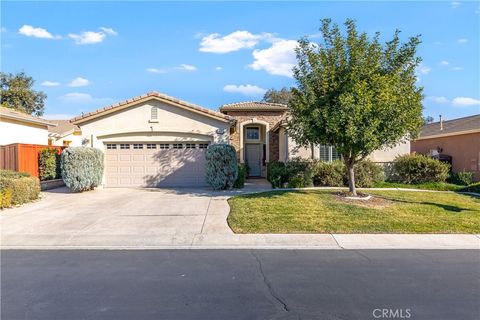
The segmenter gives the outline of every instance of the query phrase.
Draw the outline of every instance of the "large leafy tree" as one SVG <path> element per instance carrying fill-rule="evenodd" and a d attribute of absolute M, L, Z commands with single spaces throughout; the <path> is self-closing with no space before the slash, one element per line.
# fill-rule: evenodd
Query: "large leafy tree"
<path fill-rule="evenodd" d="M 264 94 L 263 101 L 272 103 L 287 104 L 288 104 L 289 101 L 292 95 L 291 90 L 286 87 L 281 88 L 283 89 L 278 90 L 271 88 L 273 89 L 266 90 L 268 91 Z"/>
<path fill-rule="evenodd" d="M 420 42 L 419 36 L 411 37 L 406 43 L 401 43 L 399 37 L 400 32 L 396 30 L 393 39 L 382 45 L 378 31 L 372 38 L 363 33 L 359 33 L 353 20 L 345 21 L 346 35 L 342 34 L 337 24 L 332 24 L 330 19 L 323 19 L 321 29 L 322 43 L 312 43 L 306 38 L 300 40 L 296 50 L 297 58 L 297 65 L 294 69 L 294 76 L 298 86 L 292 90 L 293 97 L 289 102 L 290 118 L 288 129 L 290 135 L 299 143 L 306 146 L 313 144 L 332 144 L 342 155 L 348 170 L 349 192 L 356 196 L 354 167 L 356 163 L 365 158 L 375 150 L 396 145 L 406 139 L 416 137 L 423 122 L 422 115 L 422 87 L 417 87 L 415 71 L 421 60 L 416 54 L 416 48 Z"/>
<path fill-rule="evenodd" d="M 1 98 L 1 106 L 14 109 L 37 116 L 43 115 L 44 111 L 44 101 L 47 97 L 45 93 L 33 90 L 34 81 L 32 77 L 28 76 L 23 72 L 15 74 L 0 72 Z"/>

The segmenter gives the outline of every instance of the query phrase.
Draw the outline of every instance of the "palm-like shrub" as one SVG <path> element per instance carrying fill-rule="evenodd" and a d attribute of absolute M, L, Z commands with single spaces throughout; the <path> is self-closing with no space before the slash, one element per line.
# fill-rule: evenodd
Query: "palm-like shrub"
<path fill-rule="evenodd" d="M 215 190 L 231 189 L 233 187 L 238 175 L 238 171 L 236 151 L 233 146 L 226 144 L 211 144 L 206 151 L 206 182 Z"/>
<path fill-rule="evenodd" d="M 101 184 L 104 167 L 104 157 L 103 152 L 96 148 L 84 147 L 71 147 L 64 150 L 61 155 L 61 167 L 62 177 L 66 185 L 74 192 L 80 192 L 92 189 Z"/>

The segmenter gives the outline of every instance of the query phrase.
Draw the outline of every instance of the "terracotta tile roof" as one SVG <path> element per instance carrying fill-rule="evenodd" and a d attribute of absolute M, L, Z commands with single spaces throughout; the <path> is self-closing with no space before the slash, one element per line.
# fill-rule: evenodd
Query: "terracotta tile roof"
<path fill-rule="evenodd" d="M 30 115 L 23 112 L 12 109 L 13 108 L 0 107 L 0 117 L 3 117 L 18 120 L 24 121 L 36 124 L 41 124 L 49 126 L 56 126 L 56 124 L 42 118 Z"/>
<path fill-rule="evenodd" d="M 49 128 L 49 133 L 56 134 L 62 136 L 67 135 L 74 132 L 81 132 L 80 128 L 76 125 L 71 123 L 70 120 L 50 120 L 51 122 L 56 124 L 58 126 Z"/>
<path fill-rule="evenodd" d="M 427 124 L 422 127 L 419 139 L 425 139 L 431 137 L 445 135 L 450 135 L 461 134 L 470 131 L 475 130 L 480 131 L 480 114 L 471 116 L 457 119 L 443 121 L 443 130 L 441 130 L 440 122 L 436 122 Z"/>
<path fill-rule="evenodd" d="M 248 102 L 243 102 L 228 104 L 223 105 L 219 108 L 221 112 L 230 111 L 279 111 L 288 110 L 287 105 L 283 104 L 273 103 L 258 101 L 246 101 Z"/>
<path fill-rule="evenodd" d="M 87 113 L 81 115 L 69 120 L 73 123 L 77 124 L 88 120 L 93 119 L 106 113 L 108 113 L 125 108 L 131 105 L 145 101 L 146 101 L 152 98 L 175 104 L 194 111 L 208 115 L 215 118 L 231 121 L 232 119 L 231 117 L 222 113 L 199 106 L 155 91 L 143 95 L 137 96 L 133 98 L 117 103 L 113 104 L 97 110 Z"/>

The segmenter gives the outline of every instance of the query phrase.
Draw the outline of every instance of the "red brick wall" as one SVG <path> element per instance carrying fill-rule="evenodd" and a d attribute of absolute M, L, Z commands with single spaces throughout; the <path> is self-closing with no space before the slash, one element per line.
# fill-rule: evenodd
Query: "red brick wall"
<path fill-rule="evenodd" d="M 411 142 L 411 151 L 423 154 L 429 154 L 431 150 L 437 150 L 438 147 L 443 149 L 442 153 L 448 155 L 452 156 L 452 170 L 455 172 L 464 171 L 471 171 L 475 172 L 475 177 L 476 181 L 480 181 L 480 133 L 470 133 L 472 134 L 467 134 L 452 136 L 428 139 L 419 140 Z"/>
<path fill-rule="evenodd" d="M 267 122 L 271 130 L 276 124 L 284 117 L 285 111 L 227 111 L 225 113 L 233 117 L 237 120 L 236 126 L 235 126 L 233 131 L 230 136 L 230 143 L 234 146 L 237 151 L 238 158 L 240 157 L 239 153 L 240 147 L 240 123 L 257 118 L 255 119 Z M 270 161 L 279 160 L 279 145 L 278 132 L 274 133 L 270 131 L 266 133 L 269 137 L 269 155 Z"/>

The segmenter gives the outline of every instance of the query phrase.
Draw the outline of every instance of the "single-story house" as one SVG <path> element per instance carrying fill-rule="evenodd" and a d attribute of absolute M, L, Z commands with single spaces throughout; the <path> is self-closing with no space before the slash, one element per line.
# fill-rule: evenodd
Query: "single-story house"
<path fill-rule="evenodd" d="M 249 176 L 265 177 L 268 163 L 272 161 L 285 161 L 294 157 L 310 157 L 330 161 L 340 157 L 333 147 L 325 146 L 316 146 L 313 151 L 305 148 L 298 148 L 288 136 L 282 123 L 286 119 L 287 105 L 262 102 L 246 102 L 223 105 L 217 112 L 156 92 L 152 92 L 74 118 L 70 121 L 80 128 L 82 144 L 102 149 L 105 154 L 105 167 L 104 186 L 110 187 L 153 186 L 205 186 L 205 150 L 211 143 L 231 143 L 237 151 L 239 162 L 249 164 Z"/>
<path fill-rule="evenodd" d="M 445 121 L 441 120 L 437 122 L 426 124 L 422 127 L 419 138 L 411 142 L 411 152 L 423 154 L 445 159 L 451 161 L 453 172 L 469 171 L 474 172 L 475 181 L 480 181 L 480 114 L 471 116 Z"/>
<path fill-rule="evenodd" d="M 52 124 L 53 123 L 57 125 L 54 127 L 49 127 L 48 141 L 48 145 L 59 146 L 66 146 L 64 147 L 73 146 L 81 146 L 82 144 L 81 130 L 78 126 L 71 123 L 70 120 L 51 120 Z"/>
<path fill-rule="evenodd" d="M 30 144 L 47 145 L 48 141 L 48 129 L 57 126 L 50 121 L 21 112 L 10 108 L 0 107 L 0 145 L 6 145 L 16 143 Z"/>

